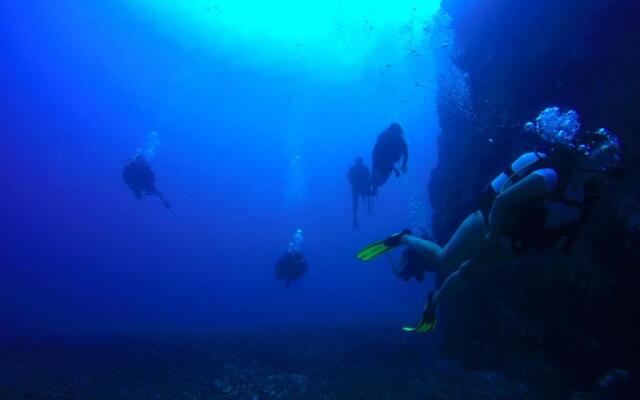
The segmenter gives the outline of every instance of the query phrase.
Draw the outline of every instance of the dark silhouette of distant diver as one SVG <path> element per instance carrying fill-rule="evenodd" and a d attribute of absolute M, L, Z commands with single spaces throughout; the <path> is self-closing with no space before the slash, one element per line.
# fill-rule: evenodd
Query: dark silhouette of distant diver
<path fill-rule="evenodd" d="M 143 154 L 139 154 L 123 168 L 122 176 L 126 184 L 133 192 L 137 199 L 141 199 L 145 195 L 152 195 L 158 197 L 166 208 L 173 214 L 173 211 L 170 204 L 156 187 L 155 183 L 156 179 L 155 175 L 151 168 L 149 163 Z"/>
<path fill-rule="evenodd" d="M 296 281 L 303 277 L 308 270 L 308 265 L 301 251 L 291 250 L 284 254 L 276 264 L 276 277 L 284 281 L 287 288 L 291 286 Z"/>
<path fill-rule="evenodd" d="M 373 211 L 372 206 L 372 200 L 370 194 L 370 189 L 371 173 L 368 167 L 365 166 L 362 157 L 356 157 L 353 164 L 350 168 L 347 175 L 352 189 L 352 218 L 353 216 L 352 228 L 354 232 L 359 231 L 358 215 L 358 211 L 360 200 L 367 203 L 368 215 L 372 215 Z"/>
<path fill-rule="evenodd" d="M 291 242 L 289 243 L 287 251 L 275 265 L 275 272 L 278 279 L 284 280 L 287 288 L 293 283 L 305 275 L 308 270 L 308 265 L 304 257 L 301 249 L 304 242 L 302 229 L 297 229 L 294 234 Z"/>
<path fill-rule="evenodd" d="M 407 173 L 408 155 L 408 147 L 403 135 L 404 135 L 402 127 L 397 123 L 391 123 L 378 137 L 372 155 L 372 168 L 371 195 L 376 196 L 379 187 L 386 183 L 393 171 L 399 178 L 400 172 L 395 164 L 402 159 L 401 169 L 403 173 Z"/>
<path fill-rule="evenodd" d="M 620 147 L 617 137 L 605 129 L 592 132 L 578 132 L 579 124 L 573 134 L 567 134 L 568 128 L 551 118 L 557 114 L 557 120 L 568 119 L 555 108 L 545 110 L 537 119 L 536 133 L 546 141 L 546 151 L 526 153 L 522 155 L 488 185 L 479 198 L 479 210 L 470 215 L 459 227 L 444 248 L 431 241 L 412 236 L 409 229 L 366 247 L 356 255 L 361 260 L 368 261 L 400 245 L 407 245 L 418 251 L 434 270 L 447 273 L 454 270 L 436 292 L 430 293 L 421 319 L 415 327 L 404 327 L 405 331 L 427 333 L 435 328 L 437 307 L 443 299 L 459 291 L 481 269 L 508 255 L 520 255 L 537 251 L 562 243 L 565 250 L 569 249 L 596 200 L 606 177 L 619 175 Z"/>

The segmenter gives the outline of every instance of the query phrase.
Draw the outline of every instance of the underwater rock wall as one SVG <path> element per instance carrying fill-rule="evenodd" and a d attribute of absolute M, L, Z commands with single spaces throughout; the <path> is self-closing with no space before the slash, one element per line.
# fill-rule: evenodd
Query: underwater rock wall
<path fill-rule="evenodd" d="M 573 108 L 581 114 L 583 128 L 594 130 L 604 126 L 621 137 L 626 168 L 624 178 L 610 183 L 605 194 L 581 232 L 577 243 L 567 255 L 555 250 L 495 267 L 443 309 L 442 331 L 444 355 L 465 361 L 468 366 L 524 368 L 527 375 L 546 379 L 559 374 L 567 388 L 590 389 L 610 369 L 640 370 L 640 263 L 638 238 L 640 170 L 637 158 L 640 148 L 640 31 L 637 27 L 640 4 L 635 0 L 540 0 L 528 2 L 517 0 L 443 0 L 443 9 L 448 13 L 456 44 L 453 62 L 466 76 L 472 112 L 466 113 L 452 106 L 452 92 L 446 88 L 440 87 L 438 103 L 441 132 L 439 139 L 439 163 L 430 180 L 430 199 L 434 210 L 432 229 L 437 241 L 445 242 L 464 218 L 476 208 L 476 197 L 480 190 L 517 155 L 534 147 L 537 141 L 523 132 L 522 126 L 547 106 L 557 105 L 564 109 Z"/>

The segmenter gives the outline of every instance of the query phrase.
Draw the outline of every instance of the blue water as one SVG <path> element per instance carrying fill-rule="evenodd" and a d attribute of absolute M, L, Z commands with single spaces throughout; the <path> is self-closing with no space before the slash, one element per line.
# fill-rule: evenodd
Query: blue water
<path fill-rule="evenodd" d="M 384 260 L 362 265 L 353 256 L 362 245 L 408 226 L 429 228 L 429 211 L 426 184 L 437 159 L 436 68 L 433 45 L 423 30 L 429 19 L 410 10 L 428 3 L 404 4 L 407 13 L 387 17 L 378 2 L 369 16 L 351 15 L 356 27 L 346 31 L 330 24 L 331 34 L 299 34 L 304 24 L 295 24 L 269 33 L 264 24 L 249 30 L 257 15 L 225 31 L 225 23 L 209 31 L 205 16 L 213 10 L 199 2 L 172 10 L 172 2 L 35 2 L 3 2 L 0 6 L 0 186 L 3 190 L 0 199 L 0 334 L 21 337 L 186 334 L 209 335 L 247 331 L 308 329 L 336 331 L 372 326 L 392 333 L 418 316 L 433 279 L 408 284 L 396 278 Z M 403 125 L 410 149 L 409 175 L 382 186 L 373 219 L 361 213 L 361 234 L 351 233 L 351 192 L 345 175 L 355 155 L 363 155 L 368 165 L 377 134 L 395 120 Z M 121 180 L 121 170 L 154 131 L 158 142 L 150 149 L 158 187 L 173 205 L 175 217 L 152 196 L 137 201 Z M 309 273 L 288 290 L 274 275 L 274 266 L 298 228 L 302 228 Z"/>

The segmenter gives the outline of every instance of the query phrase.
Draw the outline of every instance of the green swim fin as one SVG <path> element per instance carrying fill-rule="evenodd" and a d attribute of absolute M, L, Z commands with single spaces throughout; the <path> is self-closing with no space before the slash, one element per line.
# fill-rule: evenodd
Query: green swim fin
<path fill-rule="evenodd" d="M 402 244 L 401 241 L 402 236 L 412 233 L 409 229 L 406 229 L 401 232 L 393 235 L 385 239 L 374 242 L 368 245 L 359 251 L 356 255 L 358 259 L 365 262 L 373 259 L 385 253 Z"/>
<path fill-rule="evenodd" d="M 428 300 L 423 312 L 421 319 L 415 327 L 408 326 L 402 327 L 403 331 L 411 333 L 427 333 L 431 332 L 435 329 L 437 320 L 436 315 L 436 311 L 431 305 L 433 295 L 433 291 L 428 295 Z"/>
<path fill-rule="evenodd" d="M 409 333 L 428 333 L 432 332 L 435 328 L 436 324 L 436 320 L 434 316 L 434 319 L 431 321 L 427 321 L 421 320 L 415 327 L 407 326 L 403 326 L 402 330 Z"/>

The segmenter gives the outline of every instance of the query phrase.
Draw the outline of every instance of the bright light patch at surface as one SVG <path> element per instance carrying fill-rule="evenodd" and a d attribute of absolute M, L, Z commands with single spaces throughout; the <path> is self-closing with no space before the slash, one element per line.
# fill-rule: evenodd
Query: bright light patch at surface
<path fill-rule="evenodd" d="M 158 30 L 191 47 L 206 45 L 229 52 L 246 62 L 301 64 L 318 67 L 328 66 L 354 67 L 381 52 L 392 58 L 411 48 L 419 45 L 422 39 L 424 26 L 439 7 L 440 0 L 347 0 L 329 0 L 311 1 L 289 0 L 256 1 L 248 0 L 126 0 L 140 15 Z"/>

